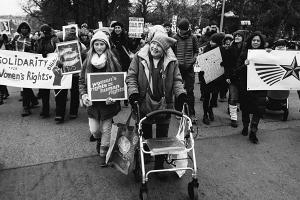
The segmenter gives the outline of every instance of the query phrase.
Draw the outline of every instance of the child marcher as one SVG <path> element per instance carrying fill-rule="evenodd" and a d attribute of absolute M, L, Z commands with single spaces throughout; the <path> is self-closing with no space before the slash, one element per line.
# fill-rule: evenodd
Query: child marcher
<path fill-rule="evenodd" d="M 84 63 L 80 76 L 79 82 L 80 94 L 84 104 L 87 108 L 90 132 L 92 133 L 97 140 L 97 144 L 96 149 L 100 156 L 100 165 L 105 168 L 106 164 L 105 159 L 109 146 L 110 142 L 111 130 L 114 116 L 117 115 L 121 108 L 119 101 L 115 101 L 108 97 L 104 103 L 103 101 L 97 102 L 91 102 L 88 97 L 87 90 L 87 73 L 112 72 L 118 72 L 122 71 L 119 63 L 115 56 L 112 52 L 109 40 L 105 33 L 99 31 L 94 34 L 91 40 L 90 45 L 90 49 L 87 54 L 87 57 Z"/>

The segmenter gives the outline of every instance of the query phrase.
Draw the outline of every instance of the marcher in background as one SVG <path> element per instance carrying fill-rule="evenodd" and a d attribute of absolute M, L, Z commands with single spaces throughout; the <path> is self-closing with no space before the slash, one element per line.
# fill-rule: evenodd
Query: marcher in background
<path fill-rule="evenodd" d="M 195 115 L 195 111 L 194 106 L 195 102 L 194 89 L 195 78 L 195 74 L 193 66 L 196 61 L 199 52 L 198 43 L 197 37 L 191 34 L 190 25 L 189 21 L 183 17 L 178 24 L 178 33 L 174 37 L 177 41 L 177 42 L 174 48 L 174 51 L 179 63 L 179 68 L 184 82 L 184 86 L 187 92 L 189 111 L 189 116 L 194 124 L 198 121 Z M 175 110 L 181 111 L 182 108 L 177 104 L 177 100 L 175 98 Z"/>
<path fill-rule="evenodd" d="M 129 54 L 129 46 L 128 41 L 129 43 L 128 35 L 125 33 L 123 24 L 119 22 L 115 22 L 110 26 L 114 29 L 113 30 L 111 34 L 111 38 L 110 38 L 113 45 L 117 51 L 118 53 L 119 63 L 121 64 L 123 73 L 124 72 L 127 72 L 128 69 L 131 61 Z M 128 106 L 128 102 L 126 99 L 124 102 L 125 107 L 126 106 Z"/>
<path fill-rule="evenodd" d="M 217 105 L 218 92 L 220 87 L 221 81 L 223 78 L 222 76 L 208 83 L 205 82 L 204 76 L 203 76 L 202 75 L 203 79 L 201 81 L 202 88 L 204 97 L 203 102 L 203 112 L 204 110 L 203 117 L 203 123 L 209 125 L 210 121 L 214 121 L 214 118 L 213 107 L 216 107 Z M 210 42 L 204 49 L 203 53 L 205 53 L 211 50 L 222 46 L 222 42 L 226 34 L 222 33 L 216 33 L 211 36 Z M 204 75 L 204 73 L 203 71 L 203 75 Z"/>
<path fill-rule="evenodd" d="M 5 34 L 0 34 L 0 49 L 3 50 L 10 50 L 9 47 L 9 40 L 7 35 Z M 9 94 L 8 90 L 6 85 L 0 85 L 0 103 L 1 105 L 1 101 L 3 105 L 3 100 L 8 98 Z"/>
<path fill-rule="evenodd" d="M 258 139 L 256 134 L 258 129 L 258 125 L 261 118 L 265 111 L 266 104 L 266 100 L 267 92 L 263 90 L 251 91 L 247 91 L 247 65 L 249 65 L 249 60 L 247 59 L 248 49 L 264 49 L 265 41 L 264 43 L 263 36 L 258 32 L 254 32 L 247 40 L 246 45 L 241 54 L 239 59 L 238 64 L 237 74 L 241 81 L 239 85 L 240 89 L 240 104 L 242 112 L 242 116 L 243 126 L 242 135 L 247 136 L 248 134 L 248 129 L 250 121 L 250 114 L 253 114 L 251 121 L 249 139 L 252 143 L 256 144 L 258 143 Z"/>
<path fill-rule="evenodd" d="M 70 108 L 69 113 L 69 119 L 75 119 L 78 117 L 79 99 L 79 85 L 78 87 L 79 81 L 79 74 L 73 74 L 72 81 L 72 85 L 70 90 L 71 92 Z M 59 124 L 63 123 L 65 118 L 66 103 L 67 101 L 68 89 L 59 89 L 61 90 L 56 89 L 55 92 L 56 110 L 56 114 L 55 121 Z M 77 38 L 75 29 L 71 29 L 71 32 L 66 35 L 65 40 L 65 41 L 69 41 L 78 40 L 80 48 L 81 57 L 85 57 L 85 55 L 83 55 L 83 51 L 84 53 L 86 48 L 82 43 L 80 43 L 78 38 Z M 61 68 L 62 67 L 62 63 L 60 61 L 57 65 Z"/>
<path fill-rule="evenodd" d="M 226 102 L 227 100 L 226 93 L 227 95 L 228 89 L 228 82 L 227 84 L 225 76 L 222 77 L 224 77 L 220 84 L 219 91 L 219 97 L 220 97 L 219 101 L 222 102 Z M 230 34 L 225 34 L 225 36 L 223 40 L 223 44 L 221 48 L 220 49 L 221 51 L 224 50 L 223 52 L 225 53 L 229 49 L 231 45 L 233 40 L 233 36 Z M 224 59 L 227 59 L 226 56 L 222 56 L 224 62 Z"/>
<path fill-rule="evenodd" d="M 244 32 L 240 30 L 239 30 L 233 33 L 233 41 L 231 47 L 232 48 L 229 48 L 230 59 L 232 59 L 233 64 L 229 70 L 228 77 L 226 77 L 226 81 L 229 85 L 229 93 L 228 104 L 229 104 L 228 108 L 230 116 L 231 121 L 231 125 L 232 127 L 236 127 L 238 126 L 237 119 L 238 115 L 237 114 L 238 107 L 237 105 L 239 98 L 239 91 L 240 77 L 238 76 L 237 69 L 237 62 L 244 46 L 245 39 Z"/>
<path fill-rule="evenodd" d="M 165 34 L 159 33 L 155 33 L 150 43 L 145 45 L 134 57 L 132 61 L 126 78 L 126 82 L 128 89 L 129 101 L 136 115 L 137 110 L 135 102 L 140 103 L 140 113 L 143 118 L 149 111 L 147 108 L 154 106 L 153 104 L 163 103 L 165 100 L 166 106 L 169 109 L 173 107 L 173 96 L 176 96 L 182 110 L 183 103 L 186 102 L 186 94 L 182 82 L 181 74 L 180 73 L 177 60 L 173 52 L 170 47 L 176 42 L 174 39 L 169 37 Z M 170 120 L 170 115 L 165 116 L 158 116 L 154 119 L 143 123 L 142 129 L 144 138 L 147 139 L 152 138 L 152 123 L 156 124 L 156 137 L 159 138 L 168 136 L 168 132 Z M 155 156 L 155 169 L 163 169 L 164 155 Z"/>
<path fill-rule="evenodd" d="M 91 102 L 88 97 L 87 86 L 87 73 L 112 72 L 121 72 L 121 67 L 117 59 L 112 52 L 108 37 L 101 31 L 97 31 L 94 35 L 90 43 L 90 49 L 87 54 L 87 58 L 84 62 L 79 81 L 80 89 L 80 94 L 84 104 L 87 108 L 88 117 L 89 123 L 89 128 L 91 133 L 97 141 L 96 149 L 100 156 L 100 165 L 105 168 L 106 164 L 105 159 L 110 143 L 111 130 L 114 116 L 117 115 L 121 108 L 120 106 L 120 102 L 112 99 L 109 96 L 104 103 L 103 101 L 97 102 Z"/>
<path fill-rule="evenodd" d="M 175 35 L 172 31 L 172 25 L 171 24 L 167 22 L 168 23 L 164 23 L 164 25 L 163 25 L 166 30 L 167 33 L 169 37 L 174 37 Z"/>
<path fill-rule="evenodd" d="M 34 53 L 34 42 L 30 37 L 31 28 L 30 27 L 27 22 L 22 22 L 18 27 L 17 31 L 18 35 L 15 36 L 11 42 L 11 47 L 12 45 L 13 50 L 17 51 Z M 23 88 L 22 96 L 23 98 L 23 110 L 21 115 L 23 117 L 27 116 L 31 114 L 31 108 L 37 106 L 39 103 L 31 88 Z"/>
<path fill-rule="evenodd" d="M 52 29 L 49 25 L 45 24 L 43 25 L 42 25 L 40 29 L 42 34 L 40 38 L 37 40 L 35 45 L 36 47 L 36 53 L 41 54 L 42 54 L 43 58 L 46 58 L 49 53 L 53 53 L 56 49 L 56 45 L 59 41 L 56 35 L 53 34 Z M 50 97 L 50 89 L 39 89 L 39 94 L 42 100 L 42 111 L 39 115 L 43 118 L 48 118 L 50 115 L 49 111 L 50 109 L 49 99 Z"/>

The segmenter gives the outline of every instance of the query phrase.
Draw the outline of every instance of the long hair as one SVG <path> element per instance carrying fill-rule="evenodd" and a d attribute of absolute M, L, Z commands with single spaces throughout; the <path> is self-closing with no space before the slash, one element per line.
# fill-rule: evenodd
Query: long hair
<path fill-rule="evenodd" d="M 259 36 L 259 37 L 261 41 L 261 43 L 259 47 L 257 48 L 260 49 L 264 49 L 265 44 L 265 40 L 263 36 L 260 32 L 257 31 L 257 32 L 252 33 L 246 41 L 246 45 L 245 47 L 248 51 L 248 49 L 252 49 L 252 44 L 251 44 L 253 39 L 255 36 Z"/>
<path fill-rule="evenodd" d="M 106 49 L 104 53 L 105 53 L 107 58 L 106 65 L 106 71 L 109 72 L 121 72 L 121 66 L 119 62 L 114 54 L 108 46 L 109 45 L 106 45 Z M 86 66 L 90 66 L 91 64 L 91 59 L 94 53 L 96 53 L 94 49 L 93 44 L 91 44 L 91 48 L 88 50 L 86 60 Z"/>

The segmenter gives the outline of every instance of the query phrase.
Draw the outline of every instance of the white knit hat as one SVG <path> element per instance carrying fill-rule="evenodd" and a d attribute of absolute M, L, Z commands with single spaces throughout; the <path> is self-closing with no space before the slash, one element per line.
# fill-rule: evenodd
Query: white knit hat
<path fill-rule="evenodd" d="M 166 53 L 168 49 L 169 48 L 173 45 L 175 44 L 176 40 L 173 38 L 167 36 L 167 35 L 159 33 L 156 33 L 151 41 L 151 43 L 153 42 L 157 42 L 162 48 Z"/>
<path fill-rule="evenodd" d="M 105 42 L 109 49 L 111 48 L 110 44 L 109 39 L 105 33 L 101 31 L 97 31 L 93 36 L 90 42 L 90 48 L 93 48 L 93 44 L 95 40 L 99 40 Z"/>

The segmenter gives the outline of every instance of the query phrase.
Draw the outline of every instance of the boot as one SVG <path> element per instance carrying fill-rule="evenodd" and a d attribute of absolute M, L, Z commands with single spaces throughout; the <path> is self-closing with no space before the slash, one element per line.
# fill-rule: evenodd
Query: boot
<path fill-rule="evenodd" d="M 106 155 L 109 148 L 108 146 L 101 146 L 101 144 L 99 149 L 100 161 L 100 167 L 106 167 L 108 166 L 106 162 Z M 97 140 L 97 145 L 98 145 L 98 141 Z M 100 144 L 102 142 L 100 141 L 99 141 Z"/>
<path fill-rule="evenodd" d="M 249 124 L 247 123 L 243 123 L 243 129 L 241 134 L 244 136 L 247 136 L 248 134 L 248 128 Z"/>
<path fill-rule="evenodd" d="M 22 113 L 21 116 L 24 117 L 31 115 L 31 112 L 29 108 L 24 108 Z"/>
<path fill-rule="evenodd" d="M 258 128 L 258 124 L 251 123 L 250 130 L 251 132 L 256 133 L 257 133 Z"/>
<path fill-rule="evenodd" d="M 253 144 L 257 144 L 258 143 L 258 139 L 256 135 L 256 132 L 252 132 L 252 130 L 249 135 L 249 139 Z"/>
<path fill-rule="evenodd" d="M 204 120 L 202 120 L 204 124 L 209 125 L 210 123 L 209 119 L 207 115 L 208 114 L 204 114 L 203 119 Z"/>
<path fill-rule="evenodd" d="M 231 121 L 231 126 L 235 128 L 238 127 L 237 120 L 237 106 L 235 105 L 230 105 L 229 103 L 229 110 Z"/>

